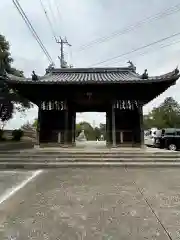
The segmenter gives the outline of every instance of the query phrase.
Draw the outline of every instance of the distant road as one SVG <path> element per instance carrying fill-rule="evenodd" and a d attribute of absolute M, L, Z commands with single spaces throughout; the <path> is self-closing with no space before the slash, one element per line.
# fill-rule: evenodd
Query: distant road
<path fill-rule="evenodd" d="M 81 148 L 91 148 L 89 149 L 94 148 L 106 148 L 106 141 L 76 141 L 76 147 Z"/>

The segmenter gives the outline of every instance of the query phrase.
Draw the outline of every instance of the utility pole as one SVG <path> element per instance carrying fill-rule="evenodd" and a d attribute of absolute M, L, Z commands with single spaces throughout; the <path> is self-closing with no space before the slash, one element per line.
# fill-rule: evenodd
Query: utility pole
<path fill-rule="evenodd" d="M 58 41 L 57 39 L 57 43 L 60 44 L 60 56 L 57 57 L 60 59 L 60 67 L 62 68 L 66 68 L 67 67 L 67 63 L 64 58 L 64 45 L 73 46 L 70 44 L 69 43 L 66 38 L 62 39 L 61 36 Z"/>

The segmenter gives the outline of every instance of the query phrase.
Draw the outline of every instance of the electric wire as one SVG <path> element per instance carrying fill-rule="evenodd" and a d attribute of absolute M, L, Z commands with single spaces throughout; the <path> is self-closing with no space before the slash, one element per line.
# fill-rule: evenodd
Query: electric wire
<path fill-rule="evenodd" d="M 51 5 L 51 1 L 49 0 L 47 0 L 48 5 L 50 14 L 51 14 L 53 22 L 56 23 L 54 25 L 58 26 L 58 24 L 59 26 L 58 21 L 55 14 Z M 57 32 L 57 31 L 56 30 L 56 32 Z"/>
<path fill-rule="evenodd" d="M 61 14 L 59 6 L 56 0 L 54 0 L 56 8 L 57 8 L 58 17 L 61 23 L 62 18 L 62 14 Z"/>
<path fill-rule="evenodd" d="M 38 43 L 45 54 L 50 62 L 53 63 L 52 59 L 49 54 L 45 47 L 44 46 L 42 42 L 36 32 L 29 20 L 26 15 L 22 8 L 17 0 L 13 0 L 13 2 L 18 11 L 25 22 L 30 31 L 35 38 Z"/>
<path fill-rule="evenodd" d="M 62 26 L 63 19 L 62 16 L 59 5 L 56 0 L 53 1 L 57 11 L 57 24 L 59 21 L 58 28 L 59 30 L 59 26 Z M 64 28 L 63 31 L 64 33 Z M 60 33 L 59 35 L 61 35 Z"/>
<path fill-rule="evenodd" d="M 56 34 L 54 29 L 53 26 L 53 25 L 49 17 L 46 9 L 44 5 L 42 0 L 40 0 L 40 3 L 43 10 L 45 14 L 45 16 L 47 20 L 51 30 L 53 36 L 55 41 L 57 42 Z"/>
<path fill-rule="evenodd" d="M 94 46 L 96 44 L 100 44 L 110 40 L 116 37 L 118 37 L 125 34 L 135 30 L 136 28 L 140 27 L 145 24 L 152 21 L 161 19 L 168 16 L 176 13 L 180 11 L 180 3 L 172 7 L 166 9 L 154 15 L 152 15 L 149 17 L 139 21 L 134 24 L 130 25 L 129 26 L 117 31 L 116 31 L 109 35 L 104 37 L 97 38 L 97 39 L 92 41 L 87 44 L 80 46 L 76 51 L 78 52 L 83 51 Z"/>
<path fill-rule="evenodd" d="M 158 40 L 145 45 L 134 49 L 130 51 L 128 51 L 119 55 L 112 57 L 102 61 L 100 61 L 96 63 L 91 65 L 90 67 L 91 67 L 107 62 L 111 61 L 115 59 L 123 57 L 135 52 L 139 51 L 140 50 L 145 49 L 151 46 L 153 46 L 157 44 L 172 38 L 177 36 L 180 35 L 180 32 L 173 34 L 168 36 L 164 38 L 162 38 Z"/>
<path fill-rule="evenodd" d="M 154 51 L 158 51 L 164 48 L 171 47 L 169 46 L 175 45 L 179 43 L 180 43 L 180 40 L 164 45 L 158 47 L 160 48 L 150 49 L 150 50 L 137 55 L 135 55 L 139 57 L 137 58 L 142 57 L 145 55 L 153 53 Z M 115 61 L 115 62 L 112 63 L 114 64 L 119 63 L 119 61 Z M 108 66 L 107 64 L 106 66 Z"/>
<path fill-rule="evenodd" d="M 20 5 L 18 1 L 19 0 L 12 0 L 19 13 L 23 19 L 31 33 L 35 39 L 38 43 L 44 53 L 48 59 L 50 63 L 54 65 L 54 63 L 51 57 L 41 40 L 37 34 L 31 23 L 26 15 L 24 11 Z"/>

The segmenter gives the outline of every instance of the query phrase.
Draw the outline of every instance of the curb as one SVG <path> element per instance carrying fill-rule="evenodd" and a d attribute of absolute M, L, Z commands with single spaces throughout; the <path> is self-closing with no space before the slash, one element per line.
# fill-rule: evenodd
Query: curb
<path fill-rule="evenodd" d="M 76 163 L 83 163 L 81 162 L 88 164 L 95 163 L 99 164 L 108 163 L 121 163 L 119 164 L 126 163 L 146 163 L 170 163 L 174 164 L 175 163 L 180 163 L 180 159 L 178 158 L 90 158 L 92 159 L 86 158 L 76 158 L 78 157 L 72 158 L 74 157 L 68 158 L 63 158 L 59 157 L 53 158 L 47 157 L 39 158 L 35 158 L 30 156 L 28 157 L 19 156 L 15 156 L 13 157 L 6 157 L 0 158 L 0 164 L 5 163 L 12 164 L 16 163 L 21 164 L 34 164 L 38 163 L 43 164 L 53 163 L 51 164 L 71 163 L 75 164 Z"/>
<path fill-rule="evenodd" d="M 67 163 L 69 162 L 53 163 L 38 163 L 40 162 L 32 163 L 18 163 L 20 162 L 15 163 L 11 163 L 5 162 L 7 163 L 0 163 L 0 170 L 9 169 L 48 169 L 67 168 L 72 168 L 98 167 L 129 167 L 136 168 L 157 167 L 155 168 L 161 167 L 165 168 L 166 167 L 180 167 L 180 162 L 168 163 L 152 162 L 154 163 L 143 163 L 139 162 L 133 163 L 134 162 L 129 163 L 119 162 L 120 163 L 114 162 L 88 162 L 90 163 L 84 162 L 75 162 Z"/>

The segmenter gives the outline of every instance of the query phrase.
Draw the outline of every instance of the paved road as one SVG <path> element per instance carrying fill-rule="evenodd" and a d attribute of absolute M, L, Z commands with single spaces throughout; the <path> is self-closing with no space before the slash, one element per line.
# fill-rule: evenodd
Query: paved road
<path fill-rule="evenodd" d="M 0 205 L 0 239 L 16 239 L 20 240 L 29 239 L 59 239 L 63 240 L 84 239 L 129 239 L 137 240 L 146 239 L 180 239 L 180 169 L 134 169 L 112 168 L 89 168 L 87 169 L 61 169 L 48 171 L 44 171 L 16 193 Z"/>
<path fill-rule="evenodd" d="M 32 171 L 0 171 L 0 204 L 3 200 L 5 198 L 3 197 L 8 198 L 4 196 L 8 195 L 13 189 L 14 189 L 27 179 L 28 179 L 32 176 L 34 172 Z"/>

